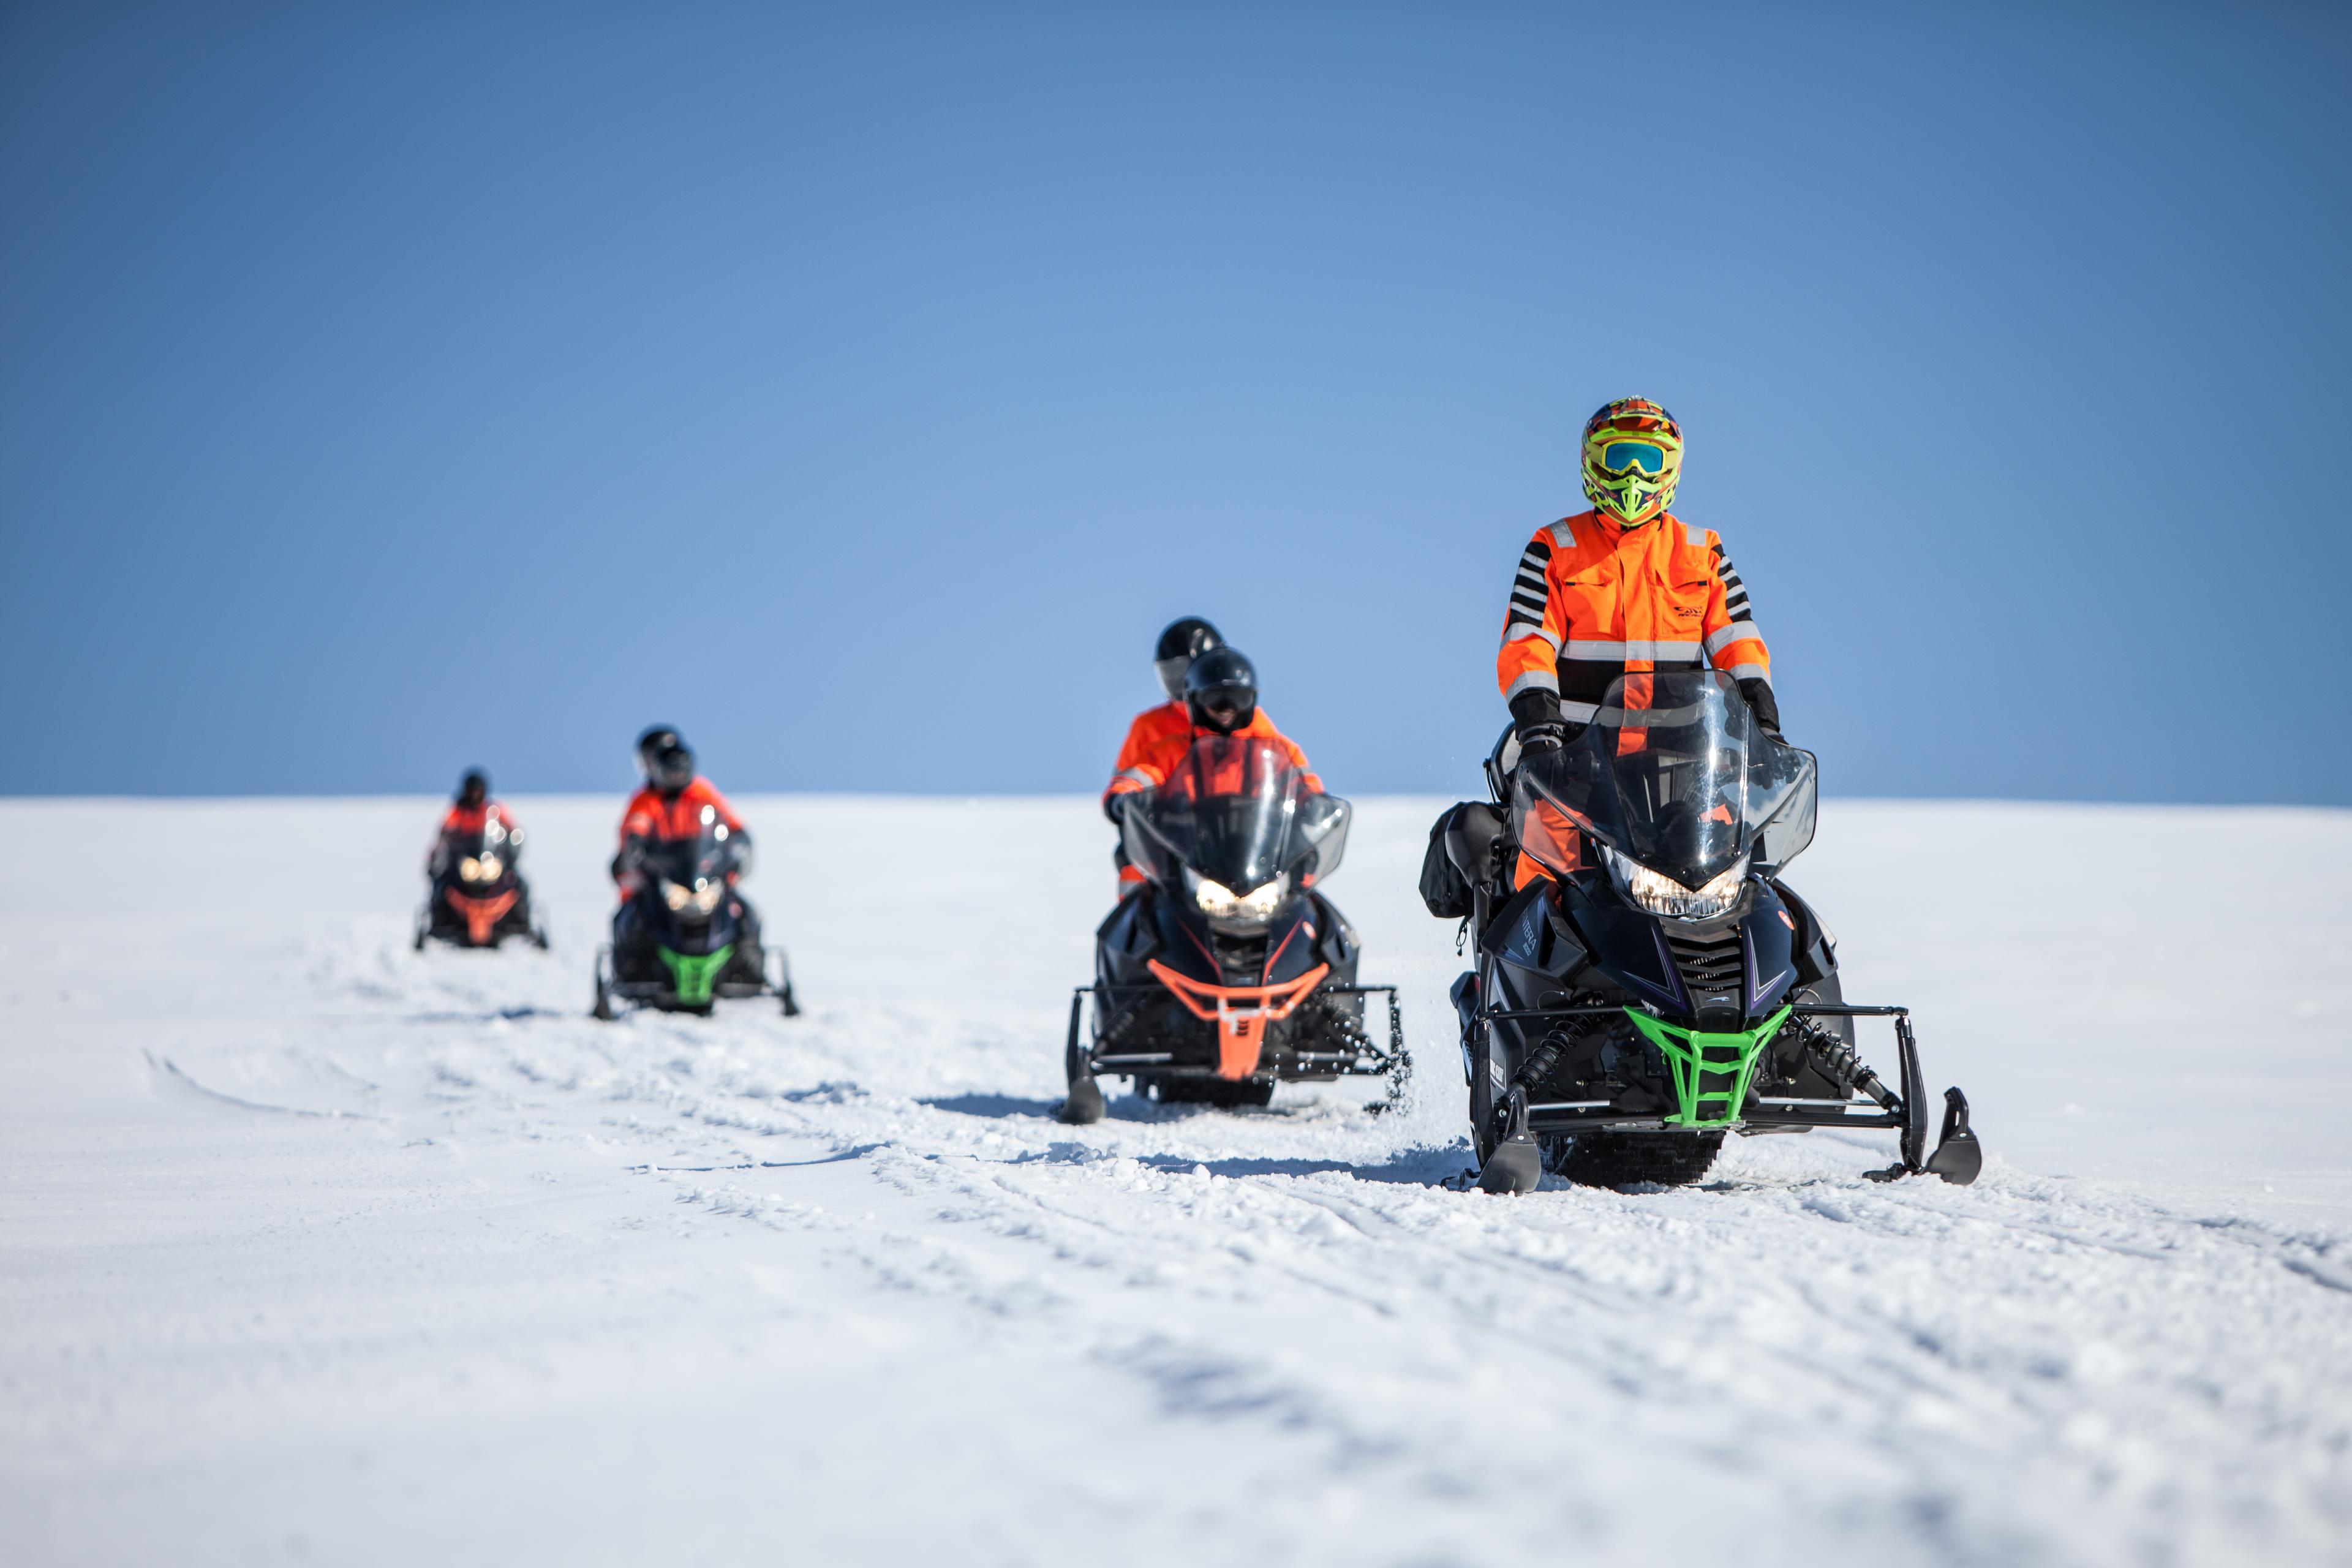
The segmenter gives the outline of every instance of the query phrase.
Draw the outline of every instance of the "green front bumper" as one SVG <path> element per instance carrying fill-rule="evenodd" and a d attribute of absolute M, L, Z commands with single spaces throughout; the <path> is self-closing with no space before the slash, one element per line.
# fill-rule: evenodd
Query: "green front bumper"
<path fill-rule="evenodd" d="M 693 956 L 681 954 L 665 946 L 658 948 L 658 956 L 671 973 L 677 1001 L 681 1005 L 704 1006 L 711 1004 L 715 984 L 734 952 L 734 944 L 730 943 L 707 955 Z"/>
<path fill-rule="evenodd" d="M 1677 1107 L 1664 1118 L 1669 1124 L 1698 1130 L 1727 1129 L 1738 1124 L 1755 1068 L 1764 1047 L 1790 1016 L 1792 1009 L 1786 1004 L 1756 1027 L 1746 1032 L 1718 1033 L 1685 1029 L 1628 1006 L 1624 1011 L 1640 1032 L 1659 1048 L 1673 1079 Z"/>

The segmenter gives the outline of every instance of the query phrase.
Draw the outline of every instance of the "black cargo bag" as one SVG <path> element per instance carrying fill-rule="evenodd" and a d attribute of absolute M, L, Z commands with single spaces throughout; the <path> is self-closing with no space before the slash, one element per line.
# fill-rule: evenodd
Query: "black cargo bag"
<path fill-rule="evenodd" d="M 1432 915 L 1445 920 L 1462 920 L 1473 912 L 1473 887 L 1493 874 L 1493 846 L 1505 831 L 1506 824 L 1499 809 L 1485 802 L 1464 802 L 1448 808 L 1433 825 L 1420 878 L 1420 894 Z"/>

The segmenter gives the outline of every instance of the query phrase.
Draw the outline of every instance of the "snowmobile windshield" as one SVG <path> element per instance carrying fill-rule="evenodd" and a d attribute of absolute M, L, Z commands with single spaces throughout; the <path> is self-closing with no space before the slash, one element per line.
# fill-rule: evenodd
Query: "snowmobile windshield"
<path fill-rule="evenodd" d="M 1698 889 L 1744 863 L 1769 871 L 1788 863 L 1810 843 L 1814 825 L 1816 763 L 1812 755 L 1764 734 L 1731 678 L 1715 670 L 1679 670 L 1622 676 L 1608 689 L 1595 720 L 1559 752 L 1538 754 L 1520 766 L 1513 805 L 1514 826 L 1523 850 L 1558 873 L 1579 864 L 1570 827 L 1686 889 Z"/>
<path fill-rule="evenodd" d="M 705 823 L 697 836 L 646 844 L 644 864 L 660 881 L 688 889 L 719 885 L 739 866 L 738 844 L 723 823 Z"/>
<path fill-rule="evenodd" d="M 442 832 L 440 863 L 463 884 L 486 887 L 513 874 L 523 837 L 520 830 L 509 831 L 496 816 L 488 817 L 478 829 L 453 827 Z"/>
<path fill-rule="evenodd" d="M 1199 738 L 1162 786 L 1141 793 L 1123 816 L 1123 835 L 1129 857 L 1146 875 L 1166 886 L 1177 886 L 1186 869 L 1238 895 L 1245 895 L 1288 873 L 1297 873 L 1299 886 L 1329 875 L 1339 864 L 1351 812 L 1346 801 L 1308 789 L 1305 775 L 1280 748 L 1256 738 L 1211 736 Z"/>

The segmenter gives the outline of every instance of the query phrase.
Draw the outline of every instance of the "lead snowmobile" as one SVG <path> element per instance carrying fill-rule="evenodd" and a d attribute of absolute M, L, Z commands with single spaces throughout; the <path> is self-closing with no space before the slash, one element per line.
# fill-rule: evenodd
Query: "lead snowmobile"
<path fill-rule="evenodd" d="M 1422 889 L 1433 912 L 1468 920 L 1477 965 L 1454 985 L 1480 1187 L 1490 1192 L 1528 1192 L 1546 1170 L 1589 1184 L 1689 1184 L 1705 1176 L 1727 1133 L 1805 1131 L 1821 1126 L 1895 1131 L 1899 1158 L 1876 1179 L 1931 1172 L 1956 1184 L 1974 1181 L 1982 1162 L 1964 1094 L 1948 1088 L 1937 1149 L 1927 1152 L 1928 1110 L 1907 1008 L 1844 1002 L 1831 930 L 1780 875 L 1814 835 L 1817 760 L 1760 730 L 1728 676 L 1689 670 L 1623 676 L 1609 689 L 1595 720 L 1564 747 L 1520 760 L 1508 731 L 1486 766 L 1491 803 L 1454 807 L 1434 831 Z M 1892 1089 L 1856 1055 L 1854 1018 L 1892 1020 L 1899 1082 Z M 1545 874 L 1514 887 L 1521 853 Z"/>
<path fill-rule="evenodd" d="M 543 929 L 535 921 L 528 886 L 520 874 L 519 860 L 524 836 L 520 827 L 509 827 L 494 810 L 476 830 L 446 830 L 436 845 L 428 868 L 428 897 L 417 918 L 413 946 L 421 952 L 430 939 L 468 948 L 495 948 L 509 937 L 522 937 L 544 951 L 550 943 Z"/>
<path fill-rule="evenodd" d="M 1127 856 L 1146 879 L 1126 894 L 1097 931 L 1096 982 L 1073 993 L 1066 1051 L 1067 1121 L 1093 1123 L 1106 1112 L 1098 1076 L 1119 1076 L 1160 1102 L 1194 1101 L 1230 1107 L 1267 1105 L 1278 1082 L 1322 1082 L 1357 1075 L 1389 1078 L 1391 1104 L 1400 1100 L 1410 1069 L 1393 986 L 1358 984 L 1358 933 L 1319 889 L 1340 862 L 1351 813 L 1345 800 L 1308 789 L 1302 773 L 1278 747 L 1256 736 L 1201 736 L 1161 786 L 1135 795 L 1120 821 Z M 1385 1043 L 1366 1030 L 1364 997 L 1387 996 Z M 1092 1033 L 1081 1037 L 1087 1001 L 1092 1000 Z"/>
<path fill-rule="evenodd" d="M 637 847 L 629 861 L 636 889 L 614 914 L 613 941 L 598 950 L 593 1016 L 611 1020 L 617 1002 L 663 1010 L 709 1014 L 717 999 L 777 995 L 785 1015 L 799 1013 L 782 951 L 763 946 L 757 915 L 737 883 L 748 868 L 739 842 L 712 809 L 704 807 L 698 835 Z"/>

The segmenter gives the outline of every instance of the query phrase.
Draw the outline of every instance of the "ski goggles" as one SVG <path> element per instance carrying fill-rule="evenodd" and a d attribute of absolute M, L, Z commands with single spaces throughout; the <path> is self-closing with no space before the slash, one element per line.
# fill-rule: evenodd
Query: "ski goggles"
<path fill-rule="evenodd" d="M 1201 693 L 1196 700 L 1203 711 L 1223 717 L 1247 712 L 1255 708 L 1255 691 L 1242 688 L 1218 688 Z"/>
<path fill-rule="evenodd" d="M 1613 440 L 1601 447 L 1597 460 L 1598 465 L 1605 473 L 1628 475 L 1637 470 L 1653 477 L 1662 473 L 1666 466 L 1667 455 L 1664 447 L 1653 442 L 1641 440 Z"/>

